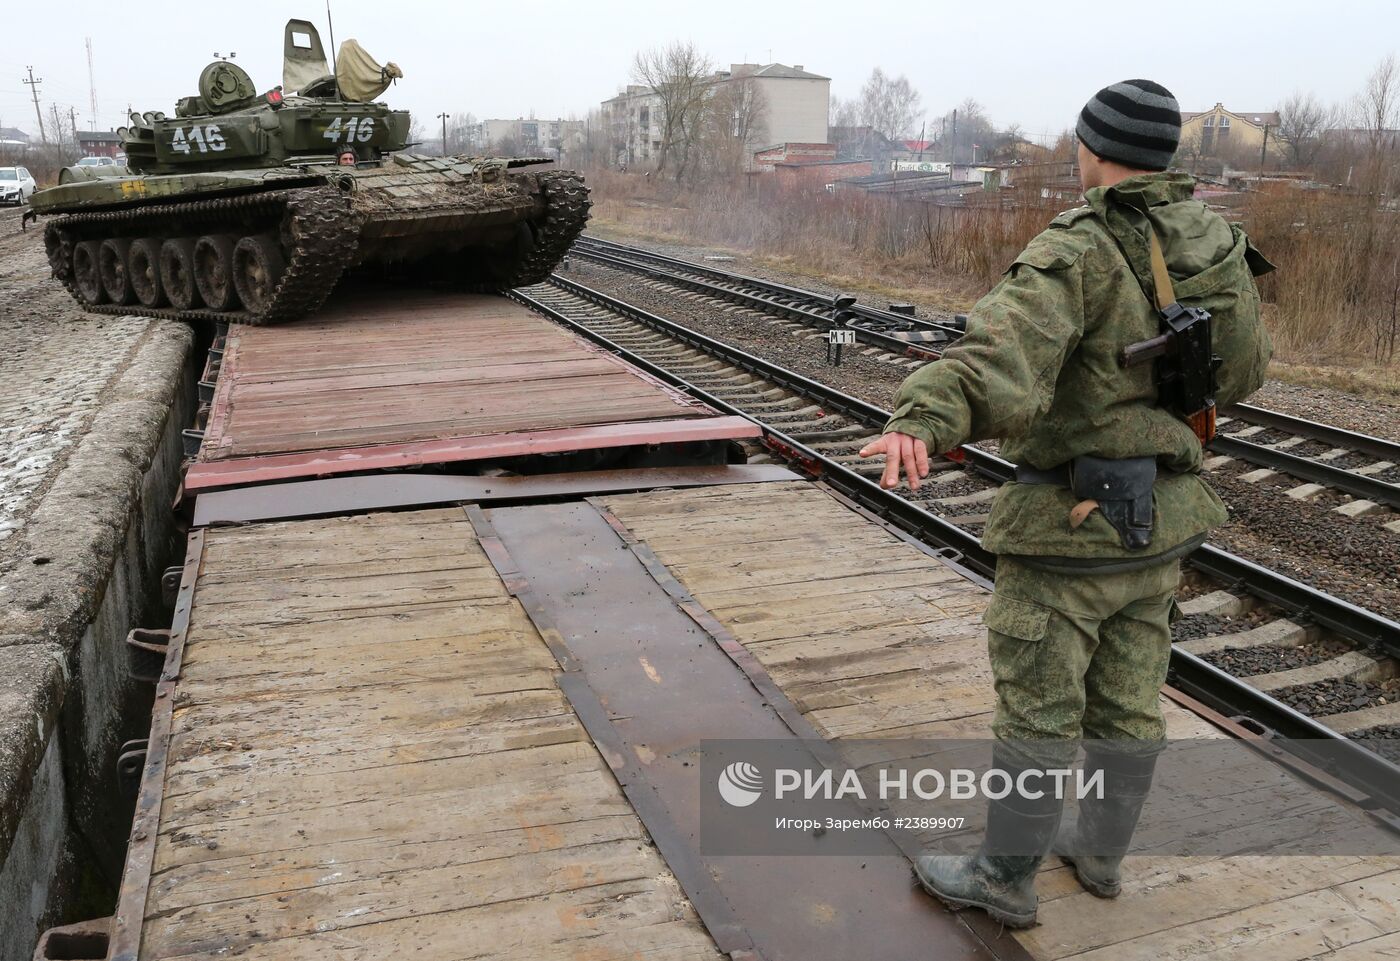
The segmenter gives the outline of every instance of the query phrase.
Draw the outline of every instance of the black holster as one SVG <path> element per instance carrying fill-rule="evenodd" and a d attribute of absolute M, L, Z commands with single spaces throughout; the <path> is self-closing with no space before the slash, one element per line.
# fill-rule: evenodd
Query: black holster
<path fill-rule="evenodd" d="M 1150 545 L 1153 525 L 1153 487 L 1157 473 L 1156 458 L 1151 456 L 1117 459 L 1083 455 L 1048 471 L 1018 465 L 1015 478 L 1019 483 L 1050 484 L 1069 488 L 1077 498 L 1097 501 L 1099 510 L 1118 533 L 1125 550 L 1141 551 Z"/>

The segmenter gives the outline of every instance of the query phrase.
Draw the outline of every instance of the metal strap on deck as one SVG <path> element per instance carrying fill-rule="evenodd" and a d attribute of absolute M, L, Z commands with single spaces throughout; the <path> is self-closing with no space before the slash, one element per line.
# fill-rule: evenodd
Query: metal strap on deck
<path fill-rule="evenodd" d="M 761 958 L 729 903 L 691 846 L 685 844 L 681 833 L 654 791 L 644 788 L 646 778 L 592 688 L 582 676 L 580 664 L 518 566 L 485 512 L 477 506 L 468 506 L 465 511 L 483 549 L 512 596 L 517 599 L 562 668 L 557 683 L 607 763 L 720 950 L 739 961 Z"/>
<path fill-rule="evenodd" d="M 736 958 L 854 956 L 872 959 L 924 956 L 932 944 L 943 943 L 970 959 L 1029 959 L 1021 944 L 987 918 L 951 914 L 913 888 L 903 852 L 891 838 L 885 854 L 834 868 L 818 836 L 809 838 L 812 858 L 709 858 L 700 850 L 694 755 L 702 739 L 759 738 L 799 740 L 821 763 L 835 763 L 835 754 L 749 651 L 677 580 L 653 552 L 602 506 L 591 501 L 524 510 L 466 508 L 484 550 L 560 662 L 559 684 L 720 949 Z M 839 919 L 819 929 L 788 920 L 791 907 L 813 897 L 839 913 Z M 726 879 L 722 889 L 714 881 L 718 872 Z"/>

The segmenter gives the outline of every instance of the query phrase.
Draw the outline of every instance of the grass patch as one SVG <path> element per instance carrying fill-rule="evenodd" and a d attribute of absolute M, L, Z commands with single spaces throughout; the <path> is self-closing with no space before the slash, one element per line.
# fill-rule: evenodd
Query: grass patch
<path fill-rule="evenodd" d="M 1400 370 L 1397 366 L 1371 367 L 1327 366 L 1289 363 L 1275 360 L 1271 363 L 1268 372 L 1269 378 L 1287 383 L 1312 387 L 1325 387 L 1376 400 L 1400 405 Z"/>

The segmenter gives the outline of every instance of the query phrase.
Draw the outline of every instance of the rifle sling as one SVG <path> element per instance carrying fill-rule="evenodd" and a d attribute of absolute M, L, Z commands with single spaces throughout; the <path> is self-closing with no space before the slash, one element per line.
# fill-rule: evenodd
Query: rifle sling
<path fill-rule="evenodd" d="M 1153 275 L 1156 306 L 1160 312 L 1177 301 L 1158 237 L 1154 228 L 1149 224 L 1149 241 L 1151 265 Z"/>

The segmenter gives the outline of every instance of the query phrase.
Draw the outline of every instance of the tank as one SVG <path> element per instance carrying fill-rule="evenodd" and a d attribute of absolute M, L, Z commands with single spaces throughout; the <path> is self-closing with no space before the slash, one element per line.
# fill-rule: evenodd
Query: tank
<path fill-rule="evenodd" d="M 348 270 L 493 292 L 543 281 L 557 264 L 587 221 L 590 202 L 581 176 L 571 171 L 522 169 L 550 162 L 547 158 L 425 157 L 409 151 L 410 114 L 374 102 L 402 73 L 393 62 L 380 67 L 353 39 L 342 44 L 332 72 L 317 31 L 309 21 L 291 20 L 285 27 L 283 84 L 260 94 L 245 71 L 233 62 L 214 61 L 199 76 L 198 95 L 179 100 L 172 117 L 160 112 L 133 113 L 120 133 L 126 167 L 70 167 L 61 172 L 58 185 L 33 194 L 32 210 L 46 217 L 45 243 L 53 273 L 88 310 L 264 324 L 292 321 L 318 308 Z"/>

